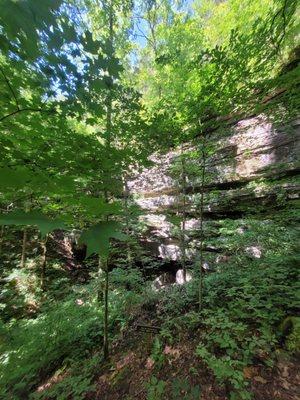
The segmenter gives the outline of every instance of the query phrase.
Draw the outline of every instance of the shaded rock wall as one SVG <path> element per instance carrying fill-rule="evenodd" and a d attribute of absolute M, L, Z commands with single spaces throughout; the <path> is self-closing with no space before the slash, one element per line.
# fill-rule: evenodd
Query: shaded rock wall
<path fill-rule="evenodd" d="M 299 184 L 300 120 L 293 120 L 277 128 L 263 114 L 255 117 L 242 120 L 227 130 L 216 132 L 210 135 L 209 142 L 214 144 L 216 150 L 207 158 L 207 170 L 204 189 L 204 217 L 205 250 L 209 253 L 222 253 L 224 249 L 209 244 L 211 238 L 220 237 L 220 227 L 223 219 L 241 219 L 240 231 L 244 231 L 242 219 L 250 215 L 263 220 L 267 214 L 274 213 L 281 208 L 294 203 L 299 199 Z M 176 260 L 180 258 L 180 252 L 178 228 L 172 223 L 172 215 L 180 214 L 182 210 L 181 186 L 171 170 L 181 154 L 179 149 L 174 149 L 165 155 L 152 155 L 153 167 L 146 169 L 128 183 L 129 189 L 135 201 L 145 213 L 141 218 L 145 225 L 144 240 L 154 256 Z M 199 242 L 199 212 L 200 168 L 199 172 L 188 178 L 186 190 L 187 196 L 187 221 L 186 225 L 188 246 L 187 253 L 191 260 Z M 186 143 L 183 154 L 188 154 L 194 149 Z M 193 162 L 197 169 L 200 160 L 196 158 Z"/>

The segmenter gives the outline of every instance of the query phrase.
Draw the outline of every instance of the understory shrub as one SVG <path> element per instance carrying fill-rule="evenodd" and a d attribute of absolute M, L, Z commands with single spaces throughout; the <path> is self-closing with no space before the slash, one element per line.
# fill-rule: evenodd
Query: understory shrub
<path fill-rule="evenodd" d="M 102 323 L 101 312 L 92 304 L 78 304 L 74 298 L 56 305 L 46 313 L 40 315 L 36 318 L 13 323 L 5 333 L 5 337 L 1 347 L 0 384 L 1 388 L 0 397 L 4 399 L 19 398 L 24 398 L 36 384 L 58 368 L 64 359 L 68 357 L 79 358 L 90 352 L 96 345 L 101 346 Z"/>
<path fill-rule="evenodd" d="M 96 285 L 94 281 L 91 285 L 75 287 L 72 294 L 63 302 L 50 301 L 41 308 L 41 313 L 34 319 L 27 319 L 11 322 L 10 326 L 0 325 L 0 332 L 1 336 L 0 349 L 2 354 L 0 360 L 0 399 L 22 399 L 30 393 L 36 385 L 48 377 L 63 365 L 67 366 L 79 360 L 87 357 L 92 351 L 101 350 L 103 330 L 103 304 L 96 301 Z M 110 301 L 109 308 L 110 316 L 109 325 L 110 339 L 114 338 L 126 324 L 134 307 L 140 302 L 140 294 L 122 288 L 111 290 L 109 297 Z M 75 373 L 69 380 L 80 381 L 83 386 L 88 386 L 86 377 Z M 71 381 L 66 380 L 66 391 Z"/>
<path fill-rule="evenodd" d="M 30 400 L 48 400 L 52 399 L 59 400 L 64 400 L 70 398 L 73 400 L 82 400 L 87 392 L 92 393 L 96 387 L 92 382 L 96 371 L 100 364 L 100 357 L 98 353 L 91 358 L 84 359 L 79 362 L 73 362 L 71 366 L 68 370 L 58 370 L 56 374 L 57 378 L 55 384 L 49 386 L 42 390 L 40 390 L 30 396 Z"/>
<path fill-rule="evenodd" d="M 206 309 L 201 313 L 201 324 L 206 328 L 202 343 L 197 347 L 197 353 L 213 372 L 218 380 L 226 384 L 231 393 L 231 399 L 247 399 L 251 397 L 247 387 L 247 383 L 244 378 L 243 369 L 258 359 L 267 365 L 271 365 L 275 347 L 279 345 L 280 333 L 278 329 L 280 322 L 288 315 L 294 315 L 298 303 L 297 292 L 298 257 L 291 255 L 283 260 L 281 257 L 275 258 L 270 257 L 261 262 L 254 262 L 250 265 L 241 267 L 238 271 L 228 270 L 223 273 L 216 273 L 207 278 L 205 288 Z"/>
<path fill-rule="evenodd" d="M 232 399 L 246 400 L 251 398 L 243 372 L 244 368 L 257 361 L 272 366 L 274 350 L 279 345 L 282 334 L 279 328 L 281 322 L 289 315 L 296 315 L 298 301 L 297 290 L 299 257 L 293 254 L 283 256 L 270 256 L 258 261 L 252 261 L 245 265 L 236 264 L 232 267 L 228 266 L 222 270 L 207 275 L 204 280 L 204 309 L 199 313 L 197 306 L 197 299 L 198 287 L 196 279 L 182 287 L 173 287 L 163 293 L 159 304 L 161 317 L 163 326 L 162 333 L 166 339 L 173 338 L 182 332 L 193 332 L 201 341 L 197 348 L 196 353 L 214 374 L 219 383 L 226 385 Z M 296 333 L 296 329 L 288 338 L 285 345 L 294 348 Z"/>

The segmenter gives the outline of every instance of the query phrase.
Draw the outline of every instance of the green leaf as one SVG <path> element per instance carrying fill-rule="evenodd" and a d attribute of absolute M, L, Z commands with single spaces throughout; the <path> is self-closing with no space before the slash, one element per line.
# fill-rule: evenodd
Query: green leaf
<path fill-rule="evenodd" d="M 96 92 L 100 92 L 105 89 L 107 89 L 107 87 L 106 83 L 104 79 L 95 79 L 95 80 L 91 82 L 90 86 L 90 90 L 95 90 Z"/>
<path fill-rule="evenodd" d="M 101 42 L 93 39 L 93 36 L 91 32 L 87 31 L 84 33 L 84 37 L 82 39 L 82 43 L 86 51 L 87 51 L 93 54 L 97 54 L 101 48 Z"/>
<path fill-rule="evenodd" d="M 66 229 L 64 222 L 60 220 L 52 220 L 38 211 L 34 211 L 26 213 L 22 211 L 19 210 L 0 216 L 0 225 L 30 225 L 37 226 L 41 233 L 42 237 L 46 236 L 50 232 L 56 229 Z"/>
<path fill-rule="evenodd" d="M 82 196 L 80 197 L 75 197 L 67 199 L 67 203 L 72 206 L 81 207 L 87 214 L 96 216 L 100 216 L 112 214 L 116 215 L 117 214 L 121 214 L 122 210 L 121 206 L 118 202 L 108 203 L 103 199 L 94 197 L 86 196 Z"/>
<path fill-rule="evenodd" d="M 115 221 L 110 221 L 106 222 L 101 222 L 85 231 L 81 236 L 80 243 L 85 243 L 87 246 L 87 256 L 96 253 L 103 257 L 107 257 L 109 253 L 110 239 L 114 238 L 123 241 L 127 239 L 127 235 L 123 234 L 121 231 L 122 227 L 121 224 Z"/>
<path fill-rule="evenodd" d="M 173 224 L 177 226 L 180 226 L 182 219 L 180 216 L 174 215 L 167 215 L 167 220 Z"/>
<path fill-rule="evenodd" d="M 23 167 L 21 167 L 14 169 L 13 169 L 5 167 L 4 168 L 0 168 L 0 189 L 9 188 L 20 188 L 24 187 L 25 183 L 30 179 L 32 175 L 31 175 L 29 170 Z"/>

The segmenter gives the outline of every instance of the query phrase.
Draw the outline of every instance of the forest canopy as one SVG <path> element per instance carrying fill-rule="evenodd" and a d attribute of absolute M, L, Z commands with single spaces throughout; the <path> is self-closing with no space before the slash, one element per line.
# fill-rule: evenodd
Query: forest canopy
<path fill-rule="evenodd" d="M 0 397 L 4 399 L 132 399 L 138 393 L 150 400 L 165 398 L 199 399 L 262 399 L 248 385 L 252 374 L 245 368 L 267 368 L 277 363 L 272 354 L 281 346 L 293 357 L 299 353 L 299 319 L 296 315 L 297 239 L 296 212 L 289 199 L 296 199 L 297 167 L 289 146 L 295 142 L 294 123 L 299 114 L 299 4 L 293 0 L 0 0 L 0 306 L 2 313 L 0 321 Z M 241 178 L 237 173 L 224 177 L 227 166 L 212 170 L 232 150 L 221 141 L 232 137 L 235 125 L 251 118 L 273 125 L 270 137 L 284 130 L 291 135 L 277 146 L 285 147 L 284 160 L 274 153 L 275 170 L 256 170 Z M 120 349 L 124 335 L 124 355 L 131 345 L 129 338 L 138 325 L 155 336 L 150 352 L 152 376 L 128 393 L 111 389 L 130 381 L 127 369 L 105 392 L 97 378 L 115 364 L 108 364 L 114 348 Z M 197 372 L 192 360 L 188 376 L 178 383 L 165 379 L 166 359 L 165 349 L 175 341 L 188 340 L 197 341 L 193 353 L 211 375 L 207 377 L 225 390 L 210 397 L 196 380 Z M 182 282 L 157 291 L 152 286 L 172 268 L 171 275 L 182 274 Z M 165 242 L 176 247 L 177 255 L 165 262 L 161 254 Z M 172 227 L 161 235 L 160 252 L 149 249 L 167 223 Z M 167 166 L 161 165 L 166 153 L 172 161 Z M 151 217 L 156 223 L 154 233 L 148 228 Z M 243 189 L 241 205 L 234 200 Z M 253 150 L 245 148 L 246 157 L 251 158 Z M 225 202 L 224 209 L 214 213 L 214 209 Z M 192 222 L 198 229 L 187 232 Z M 230 165 L 236 166 L 236 152 Z M 267 193 L 260 205 L 260 194 Z"/>

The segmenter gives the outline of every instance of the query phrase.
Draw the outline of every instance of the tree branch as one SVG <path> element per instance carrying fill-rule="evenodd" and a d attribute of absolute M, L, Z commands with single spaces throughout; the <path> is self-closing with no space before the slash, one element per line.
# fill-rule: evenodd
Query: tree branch
<path fill-rule="evenodd" d="M 284 39 L 286 34 L 287 18 L 286 14 L 288 5 L 288 0 L 284 0 L 284 4 L 283 5 L 275 14 L 272 19 L 270 27 L 270 30 L 276 30 L 276 26 L 274 29 L 274 25 L 277 18 L 281 15 L 281 16 L 283 20 L 282 32 L 279 38 L 276 39 L 271 32 L 271 38 L 273 45 L 275 48 L 275 52 L 278 53 L 280 49 L 280 47 Z"/>
<path fill-rule="evenodd" d="M 2 68 L 0 68 L 0 70 L 10 90 L 15 100 L 16 105 L 18 110 L 20 109 L 17 97 L 9 81 L 9 80 L 5 74 Z"/>
<path fill-rule="evenodd" d="M 51 113 L 55 111 L 54 109 L 50 110 L 46 110 L 39 108 L 24 108 L 22 109 L 18 108 L 18 109 L 0 118 L 0 122 L 4 121 L 4 120 L 17 114 L 23 112 L 32 112 Z"/>

